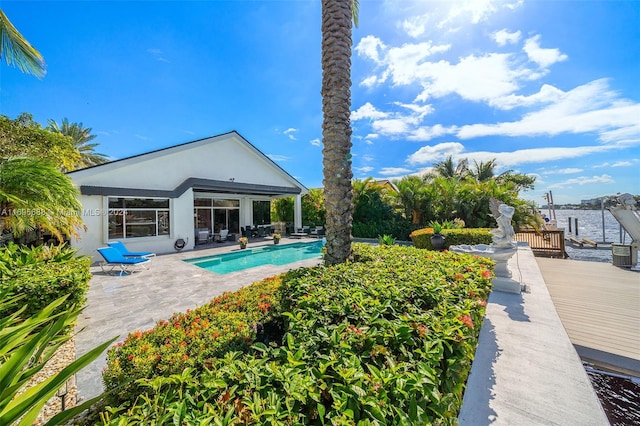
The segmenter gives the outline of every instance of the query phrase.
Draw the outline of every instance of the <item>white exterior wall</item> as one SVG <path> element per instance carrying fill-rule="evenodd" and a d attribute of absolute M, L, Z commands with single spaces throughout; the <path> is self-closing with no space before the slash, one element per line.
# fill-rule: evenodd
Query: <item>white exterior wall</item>
<path fill-rule="evenodd" d="M 291 186 L 292 182 L 276 167 L 259 158 L 256 154 L 232 138 L 202 144 L 198 143 L 170 153 L 163 151 L 147 154 L 142 158 L 133 158 L 127 164 L 115 162 L 97 168 L 73 173 L 72 178 L 82 185 L 169 190 L 173 190 L 188 177 L 197 177 L 215 180 L 228 181 L 233 178 L 235 183 L 250 183 L 279 186 Z"/>
<path fill-rule="evenodd" d="M 69 174 L 76 186 L 87 186 L 172 191 L 189 178 L 196 178 L 248 184 L 288 187 L 298 187 L 305 193 L 306 189 L 233 131 L 232 133 L 158 151 L 74 172 Z M 188 242 L 183 250 L 193 249 L 195 244 L 194 227 L 194 191 L 190 188 L 176 198 L 170 199 L 170 236 L 145 237 L 122 239 L 131 251 L 152 251 L 159 254 L 175 252 L 174 244 L 177 239 L 181 238 Z M 114 193 L 106 195 L 83 195 L 79 197 L 84 209 L 83 220 L 88 229 L 79 240 L 72 241 L 72 245 L 79 249 L 80 253 L 94 257 L 94 261 L 103 260 L 96 249 L 105 246 L 108 240 L 108 196 L 117 197 L 138 198 L 120 193 L 114 188 Z M 252 200 L 270 200 L 266 196 L 241 194 L 219 194 L 220 198 L 240 199 L 240 227 L 252 226 Z M 139 198 L 154 198 L 147 195 Z"/>

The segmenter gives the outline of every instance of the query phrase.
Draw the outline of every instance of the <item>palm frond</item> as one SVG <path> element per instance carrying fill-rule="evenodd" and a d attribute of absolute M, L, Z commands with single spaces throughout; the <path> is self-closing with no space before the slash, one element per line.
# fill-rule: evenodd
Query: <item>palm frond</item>
<path fill-rule="evenodd" d="M 4 58 L 5 62 L 10 66 L 15 66 L 23 72 L 42 78 L 46 73 L 46 69 L 44 60 L 40 53 L 24 38 L 12 24 L 0 8 L 0 58 Z"/>

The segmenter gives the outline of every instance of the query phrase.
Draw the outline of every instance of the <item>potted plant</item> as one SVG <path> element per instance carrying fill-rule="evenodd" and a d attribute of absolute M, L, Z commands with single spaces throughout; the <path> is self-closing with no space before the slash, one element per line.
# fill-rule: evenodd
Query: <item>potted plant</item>
<path fill-rule="evenodd" d="M 238 242 L 240 246 L 241 249 L 245 249 L 247 245 L 248 241 L 248 238 L 244 237 L 240 237 L 238 240 Z"/>
<path fill-rule="evenodd" d="M 281 234 L 277 233 L 275 233 L 274 232 L 273 237 L 274 244 L 279 244 L 279 242 L 281 238 Z"/>
<path fill-rule="evenodd" d="M 445 237 L 441 233 L 442 229 L 442 225 L 437 222 L 432 222 L 431 226 L 433 229 L 433 234 L 431 237 L 431 244 L 433 249 L 436 250 L 441 251 L 445 249 Z"/>

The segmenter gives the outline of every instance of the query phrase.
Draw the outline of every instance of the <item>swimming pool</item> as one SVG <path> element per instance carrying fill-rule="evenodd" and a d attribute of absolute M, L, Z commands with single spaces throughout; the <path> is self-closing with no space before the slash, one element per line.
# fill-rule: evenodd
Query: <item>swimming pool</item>
<path fill-rule="evenodd" d="M 324 242 L 320 240 L 312 243 L 296 243 L 284 245 L 275 245 L 265 246 L 242 250 L 235 252 L 190 259 L 186 259 L 185 262 L 190 263 L 201 268 L 220 274 L 235 272 L 263 265 L 283 265 L 303 260 L 321 257 L 321 250 Z"/>

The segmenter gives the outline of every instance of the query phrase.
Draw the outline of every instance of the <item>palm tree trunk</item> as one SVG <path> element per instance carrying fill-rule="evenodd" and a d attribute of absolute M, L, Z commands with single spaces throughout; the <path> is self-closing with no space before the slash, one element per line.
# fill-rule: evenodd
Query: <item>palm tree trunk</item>
<path fill-rule="evenodd" d="M 351 66 L 352 26 L 352 0 L 322 0 L 322 65 L 323 73 L 321 94 L 323 99 L 323 181 L 326 212 L 326 244 L 325 262 L 329 264 L 342 263 L 351 257 L 352 201 L 351 136 L 350 117 L 351 97 L 350 93 L 351 81 L 350 70 Z"/>

